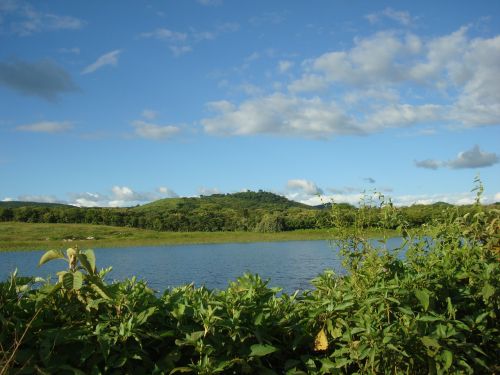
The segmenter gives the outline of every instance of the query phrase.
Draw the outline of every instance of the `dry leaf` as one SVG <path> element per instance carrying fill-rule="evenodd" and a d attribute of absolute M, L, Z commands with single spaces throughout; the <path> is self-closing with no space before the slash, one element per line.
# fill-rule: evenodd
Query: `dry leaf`
<path fill-rule="evenodd" d="M 328 340 L 325 332 L 322 328 L 317 335 L 315 339 L 314 346 L 314 350 L 317 351 L 323 351 L 328 349 Z"/>

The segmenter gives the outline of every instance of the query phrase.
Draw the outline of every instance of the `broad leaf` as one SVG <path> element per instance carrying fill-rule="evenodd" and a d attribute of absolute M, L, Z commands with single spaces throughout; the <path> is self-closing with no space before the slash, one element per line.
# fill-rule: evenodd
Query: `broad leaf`
<path fill-rule="evenodd" d="M 77 271 L 73 273 L 73 289 L 75 290 L 80 290 L 83 284 L 83 274 L 79 271 Z"/>
<path fill-rule="evenodd" d="M 84 250 L 86 251 L 82 251 L 78 254 L 78 258 L 80 262 L 87 272 L 91 275 L 95 274 L 95 256 L 92 250 Z"/>
<path fill-rule="evenodd" d="M 429 306 L 429 295 L 428 291 L 424 290 L 416 290 L 415 293 L 415 295 L 424 309 L 424 311 L 427 311 Z"/>
<path fill-rule="evenodd" d="M 72 290 L 73 288 L 73 277 L 74 279 L 73 273 L 69 272 L 67 272 L 62 275 L 62 283 L 65 289 Z"/>
<path fill-rule="evenodd" d="M 492 296 L 493 296 L 495 292 L 495 289 L 491 284 L 487 283 L 482 287 L 481 293 L 485 300 L 487 300 Z"/>
<path fill-rule="evenodd" d="M 432 347 L 439 348 L 440 346 L 440 345 L 437 340 L 434 339 L 434 338 L 427 336 L 425 336 L 421 338 L 422 343 L 427 347 Z"/>
<path fill-rule="evenodd" d="M 81 272 L 77 271 L 75 272 L 67 272 L 62 275 L 62 283 L 65 289 L 72 290 L 80 290 L 83 284 L 83 275 Z"/>
<path fill-rule="evenodd" d="M 250 356 L 255 356 L 260 357 L 265 356 L 274 352 L 278 351 L 278 348 L 275 347 L 271 345 L 265 344 L 255 344 L 250 347 L 251 351 Z"/>
<path fill-rule="evenodd" d="M 44 264 L 49 261 L 56 259 L 63 259 L 65 258 L 62 252 L 63 251 L 55 250 L 49 250 L 42 256 L 39 262 L 38 266 L 40 266 Z"/>

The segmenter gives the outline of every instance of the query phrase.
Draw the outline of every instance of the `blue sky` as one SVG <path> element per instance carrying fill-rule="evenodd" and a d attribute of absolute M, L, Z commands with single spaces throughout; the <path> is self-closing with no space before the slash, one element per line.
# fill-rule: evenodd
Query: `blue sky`
<path fill-rule="evenodd" d="M 272 191 L 312 205 L 328 199 L 355 203 L 363 190 L 379 190 L 401 205 L 435 202 L 470 203 L 473 178 L 479 173 L 486 187 L 485 202 L 500 201 L 500 1 L 392 1 L 358 1 L 348 5 L 345 1 L 243 1 L 217 0 L 80 2 L 0 0 L 0 200 L 26 200 L 69 203 L 84 206 L 130 206 L 165 197 L 237 192 L 248 189 Z"/>

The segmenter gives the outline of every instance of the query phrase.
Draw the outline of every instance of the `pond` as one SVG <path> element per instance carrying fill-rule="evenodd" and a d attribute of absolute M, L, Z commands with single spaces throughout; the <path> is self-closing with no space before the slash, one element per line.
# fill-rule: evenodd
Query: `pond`
<path fill-rule="evenodd" d="M 270 286 L 281 286 L 284 292 L 291 293 L 298 289 L 303 290 L 312 288 L 310 281 L 326 269 L 332 269 L 337 272 L 342 272 L 341 260 L 338 251 L 327 241 L 287 241 L 280 242 L 236 243 L 115 248 L 105 249 L 95 249 L 98 269 L 113 266 L 112 272 L 107 276 L 107 280 L 122 280 L 133 276 L 146 280 L 151 288 L 158 291 L 194 282 L 197 287 L 203 285 L 211 289 L 225 289 L 228 283 L 247 272 L 258 273 L 263 279 L 270 279 Z M 52 261 L 38 268 L 38 262 L 44 251 L 31 251 L 29 252 L 0 252 L 0 280 L 6 280 L 11 272 L 18 268 L 18 275 L 48 277 L 68 266 L 61 260 Z M 401 244 L 401 237 L 388 240 L 388 248 L 395 248 Z"/>

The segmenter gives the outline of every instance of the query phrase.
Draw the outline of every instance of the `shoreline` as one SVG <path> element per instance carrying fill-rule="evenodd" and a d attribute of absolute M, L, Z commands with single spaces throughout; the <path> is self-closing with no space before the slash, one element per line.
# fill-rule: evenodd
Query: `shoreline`
<path fill-rule="evenodd" d="M 312 229 L 269 233 L 249 232 L 164 232 L 126 227 L 119 227 L 85 224 L 56 224 L 34 223 L 0 222 L 0 251 L 28 251 L 66 248 L 77 245 L 81 248 L 102 248 L 196 244 L 238 243 L 259 242 L 294 241 L 321 240 L 331 240 L 335 238 L 335 229 Z M 397 235 L 397 231 L 386 231 L 371 229 L 366 231 L 367 236 Z"/>

